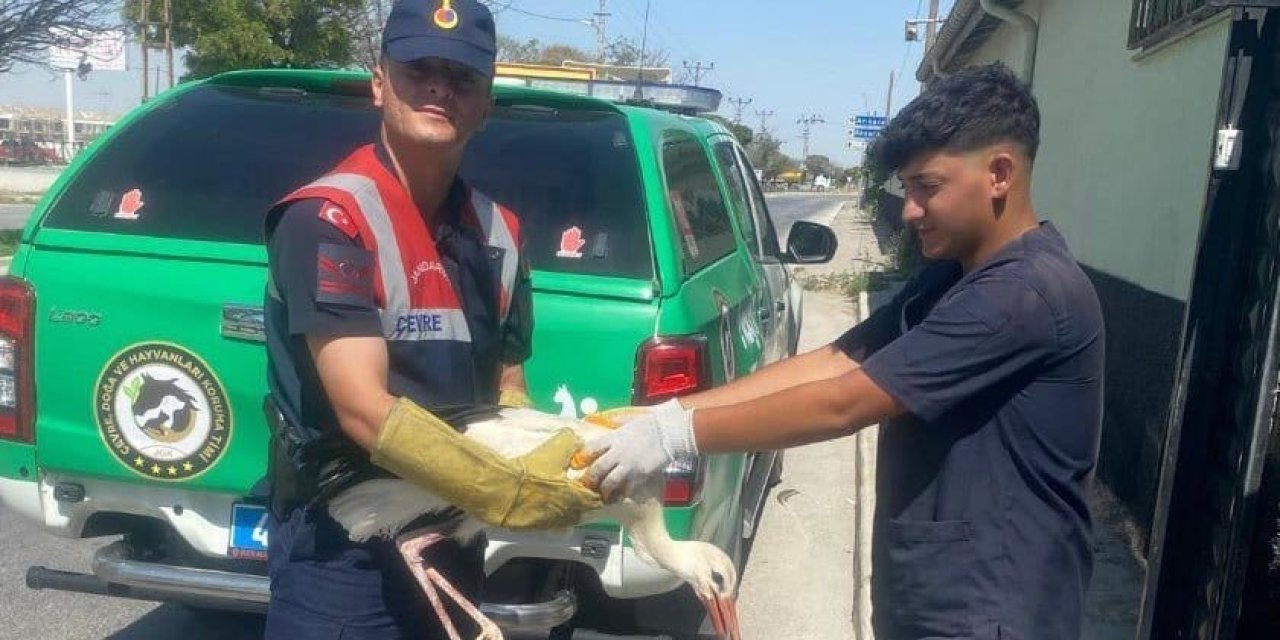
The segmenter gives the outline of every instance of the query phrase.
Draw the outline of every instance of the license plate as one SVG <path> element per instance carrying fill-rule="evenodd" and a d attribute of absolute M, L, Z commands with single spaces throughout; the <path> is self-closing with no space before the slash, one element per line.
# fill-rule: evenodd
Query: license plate
<path fill-rule="evenodd" d="M 249 504 L 235 504 L 232 511 L 229 556 L 238 558 L 266 559 L 268 540 L 268 516 L 266 508 L 262 506 Z"/>

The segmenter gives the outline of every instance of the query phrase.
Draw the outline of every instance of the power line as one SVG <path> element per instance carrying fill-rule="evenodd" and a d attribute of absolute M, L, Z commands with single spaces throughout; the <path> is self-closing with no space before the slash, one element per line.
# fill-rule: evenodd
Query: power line
<path fill-rule="evenodd" d="M 901 77 L 905 72 L 905 68 L 908 61 L 915 42 L 909 40 L 906 44 L 904 54 L 898 75 Z M 919 20 L 923 7 L 924 0 L 919 0 L 915 11 L 913 20 Z"/>
<path fill-rule="evenodd" d="M 749 98 L 735 97 L 730 97 L 727 101 L 734 105 L 735 111 L 734 123 L 740 125 L 742 122 L 743 109 L 753 103 L 753 99 Z"/>
<path fill-rule="evenodd" d="M 607 31 L 608 23 L 608 19 L 611 15 L 607 9 L 607 0 L 599 0 L 599 10 L 594 14 L 591 24 L 597 33 L 597 61 L 603 63 L 605 60 L 608 44 L 608 36 Z"/>
<path fill-rule="evenodd" d="M 768 119 L 777 113 L 772 110 L 756 110 L 755 114 L 760 120 L 760 133 L 768 133 Z"/>
<path fill-rule="evenodd" d="M 715 63 L 712 62 L 705 66 L 701 60 L 697 60 L 693 65 L 686 61 L 682 61 L 682 65 L 685 71 L 693 74 L 693 86 L 700 86 L 703 76 L 707 73 L 715 70 Z"/>
<path fill-rule="evenodd" d="M 586 19 L 582 18 L 574 18 L 548 15 L 530 11 L 516 7 L 508 3 L 504 9 L 528 16 L 548 20 L 572 23 L 581 23 Z"/>
<path fill-rule="evenodd" d="M 809 156 L 810 141 L 812 130 L 812 125 L 817 124 L 823 124 L 827 121 L 821 116 L 814 113 L 809 115 L 803 115 L 797 119 L 797 124 L 802 125 L 802 132 L 801 137 L 804 143 L 802 161 L 807 160 Z"/>

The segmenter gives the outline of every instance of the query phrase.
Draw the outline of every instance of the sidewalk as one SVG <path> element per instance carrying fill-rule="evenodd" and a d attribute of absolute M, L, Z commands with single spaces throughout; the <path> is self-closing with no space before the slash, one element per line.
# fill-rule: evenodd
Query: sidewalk
<path fill-rule="evenodd" d="M 853 638 L 860 640 L 873 640 L 870 624 L 871 522 L 875 507 L 875 469 L 879 427 L 875 426 L 863 430 L 851 439 L 851 452 L 857 484 L 853 504 L 855 513 L 854 522 L 855 552 L 850 559 L 852 567 L 841 567 L 851 571 L 854 577 L 852 610 Z M 868 215 L 849 204 L 833 224 L 840 242 L 836 257 L 831 263 L 807 270 L 804 275 L 821 275 L 851 271 L 866 273 L 881 271 L 888 265 L 888 257 L 884 254 Z M 865 292 L 849 304 L 854 308 L 852 325 L 865 319 L 877 308 L 890 300 L 894 291 Z"/>
<path fill-rule="evenodd" d="M 868 499 L 864 489 L 872 486 L 865 475 L 866 439 L 860 436 L 792 449 L 786 453 L 782 483 L 771 492 L 742 582 L 739 607 L 745 639 L 803 638 L 807 640 L 853 640 L 859 637 L 854 623 L 857 610 L 860 550 L 869 548 L 865 533 L 859 533 L 860 500 Z M 831 220 L 815 220 L 832 225 L 841 243 L 832 263 L 794 269 L 796 278 L 865 269 L 865 261 L 882 259 L 877 242 L 856 208 L 850 202 Z M 860 319 L 858 302 L 834 293 L 806 291 L 803 302 L 803 326 L 800 347 L 802 352 L 830 343 Z"/>

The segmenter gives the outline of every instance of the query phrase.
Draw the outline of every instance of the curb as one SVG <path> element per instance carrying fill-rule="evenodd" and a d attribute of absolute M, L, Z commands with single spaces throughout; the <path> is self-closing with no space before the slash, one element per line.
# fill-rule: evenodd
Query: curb
<path fill-rule="evenodd" d="M 855 471 L 857 480 L 855 514 L 855 545 L 854 564 L 855 588 L 853 617 L 854 635 L 857 640 L 875 640 L 871 622 L 871 602 L 870 589 L 872 534 L 872 522 L 875 506 L 875 470 L 879 425 L 860 430 L 855 436 Z M 865 321 L 871 313 L 868 293 L 862 290 L 858 297 L 858 307 L 856 318 L 859 323 Z"/>

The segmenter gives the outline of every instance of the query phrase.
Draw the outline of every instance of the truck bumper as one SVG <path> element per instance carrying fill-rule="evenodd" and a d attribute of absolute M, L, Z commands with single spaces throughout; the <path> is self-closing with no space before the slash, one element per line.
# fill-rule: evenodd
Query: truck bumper
<path fill-rule="evenodd" d="M 118 541 L 103 548 L 95 555 L 92 574 L 69 573 L 31 566 L 26 575 L 27 586 L 34 589 L 51 589 L 146 600 L 170 601 L 212 608 L 252 612 L 265 612 L 270 598 L 268 577 L 232 572 L 175 566 L 134 559 L 126 542 Z M 577 600 L 570 592 L 562 591 L 548 602 L 516 605 L 482 603 L 481 610 L 507 632 L 545 631 L 568 622 L 577 611 Z"/>

